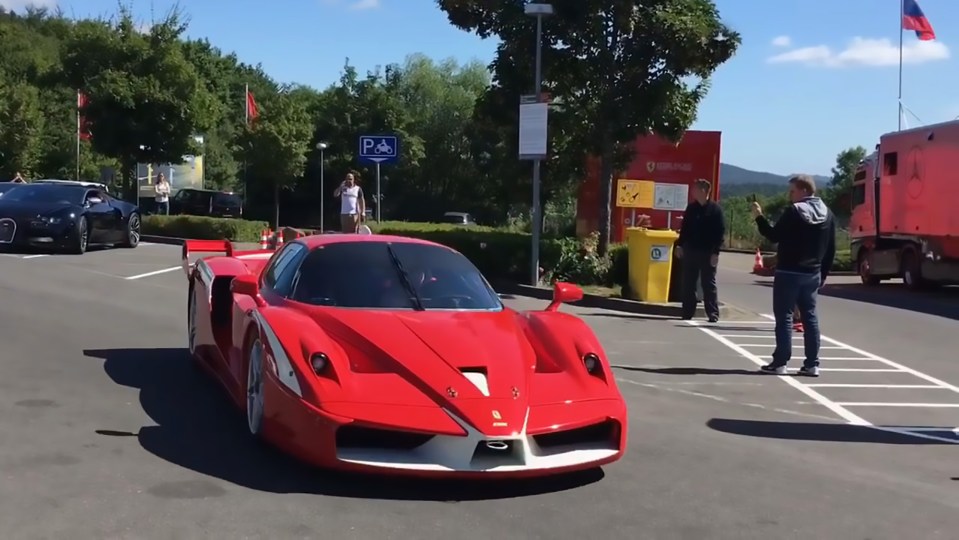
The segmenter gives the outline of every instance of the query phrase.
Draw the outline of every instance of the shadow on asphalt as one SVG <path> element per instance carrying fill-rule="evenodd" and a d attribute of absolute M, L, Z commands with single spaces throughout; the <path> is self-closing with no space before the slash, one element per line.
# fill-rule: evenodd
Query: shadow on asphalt
<path fill-rule="evenodd" d="M 766 375 L 758 370 L 730 369 L 690 367 L 645 368 L 639 367 L 613 365 L 612 368 L 638 372 L 643 372 L 652 374 L 675 375 Z"/>
<path fill-rule="evenodd" d="M 601 469 L 532 480 L 474 481 L 403 479 L 369 475 L 345 474 L 311 468 L 249 438 L 243 414 L 232 406 L 226 393 L 219 385 L 195 368 L 186 348 L 134 349 L 84 350 L 86 356 L 104 360 L 104 371 L 117 384 L 140 390 L 140 403 L 147 415 L 158 425 L 142 427 L 138 433 L 111 430 L 106 426 L 96 432 L 104 436 L 135 437 L 145 450 L 176 465 L 247 488 L 274 493 L 304 493 L 353 498 L 444 501 L 448 502 L 512 498 L 567 490 L 597 482 L 605 476 Z"/>
<path fill-rule="evenodd" d="M 913 291 L 901 284 L 884 284 L 874 287 L 869 287 L 859 284 L 839 284 L 831 285 L 827 284 L 819 294 L 828 296 L 928 314 L 951 319 L 959 320 L 959 287 L 942 287 L 934 291 Z"/>
<path fill-rule="evenodd" d="M 754 437 L 788 440 L 806 441 L 862 443 L 903 445 L 941 445 L 956 444 L 944 441 L 940 441 L 895 433 L 867 427 L 848 424 L 800 422 L 782 422 L 717 418 L 713 418 L 706 423 L 709 428 L 724 433 Z M 949 432 L 954 428 L 943 428 L 943 433 Z"/>

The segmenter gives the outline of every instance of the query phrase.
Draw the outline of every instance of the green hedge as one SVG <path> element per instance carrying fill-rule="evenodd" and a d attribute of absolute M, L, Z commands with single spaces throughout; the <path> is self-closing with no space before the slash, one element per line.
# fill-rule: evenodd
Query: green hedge
<path fill-rule="evenodd" d="M 235 242 L 260 242 L 262 230 L 269 228 L 269 223 L 262 221 L 249 221 L 241 219 L 231 219 L 181 215 L 173 216 L 149 215 L 142 218 L 141 234 L 182 238 L 210 240 L 228 239 Z"/>

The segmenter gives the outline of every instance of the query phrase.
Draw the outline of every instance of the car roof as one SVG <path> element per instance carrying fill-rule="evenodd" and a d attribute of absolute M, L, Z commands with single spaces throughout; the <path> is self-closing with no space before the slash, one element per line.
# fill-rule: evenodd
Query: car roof
<path fill-rule="evenodd" d="M 59 185 L 80 186 L 90 188 L 106 189 L 106 185 L 101 183 L 93 182 L 68 180 L 52 179 L 40 179 L 31 181 L 31 184 L 50 184 Z"/>
<path fill-rule="evenodd" d="M 367 234 L 368 235 L 358 234 L 337 233 L 333 234 L 318 234 L 302 237 L 296 240 L 311 249 L 322 246 L 335 244 L 348 243 L 361 243 L 365 242 L 382 243 L 390 242 L 395 243 L 403 243 L 436 246 L 452 249 L 445 245 L 417 238 L 393 235 Z"/>

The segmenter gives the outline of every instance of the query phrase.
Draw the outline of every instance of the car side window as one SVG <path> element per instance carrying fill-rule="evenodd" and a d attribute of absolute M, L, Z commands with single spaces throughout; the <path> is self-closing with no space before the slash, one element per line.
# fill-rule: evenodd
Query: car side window
<path fill-rule="evenodd" d="M 263 286 L 272 290 L 282 296 L 288 296 L 292 288 L 292 283 L 298 267 L 299 263 L 308 251 L 306 247 L 298 243 L 290 243 L 285 246 L 275 258 L 267 269 L 264 276 Z"/>

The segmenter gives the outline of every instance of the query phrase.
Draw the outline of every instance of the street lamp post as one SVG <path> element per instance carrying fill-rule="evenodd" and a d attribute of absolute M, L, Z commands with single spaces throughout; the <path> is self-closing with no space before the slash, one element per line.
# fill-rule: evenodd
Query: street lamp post
<path fill-rule="evenodd" d="M 322 234 L 325 230 L 325 183 L 324 179 L 325 165 L 324 152 L 328 145 L 324 142 L 319 142 L 316 146 L 320 153 L 320 179 L 321 201 L 321 206 L 320 211 L 321 215 L 320 231 Z"/>
<path fill-rule="evenodd" d="M 542 223 L 540 203 L 541 197 L 541 162 L 538 158 L 533 163 L 533 201 L 531 217 L 532 241 L 531 270 L 531 285 L 539 285 L 539 266 L 541 227 Z M 553 5 L 545 3 L 530 3 L 525 6 L 524 10 L 525 14 L 536 18 L 535 86 L 536 103 L 541 102 L 542 84 L 542 23 L 543 17 L 553 15 Z"/>

